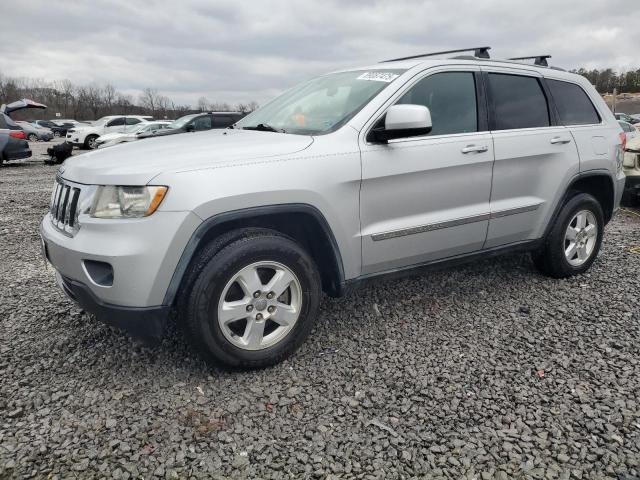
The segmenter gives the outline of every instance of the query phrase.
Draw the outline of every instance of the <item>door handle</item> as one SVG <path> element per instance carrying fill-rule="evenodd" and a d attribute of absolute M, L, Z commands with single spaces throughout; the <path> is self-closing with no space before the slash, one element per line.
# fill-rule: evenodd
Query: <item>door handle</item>
<path fill-rule="evenodd" d="M 571 139 L 563 137 L 553 137 L 550 141 L 551 144 L 566 144 L 571 142 Z"/>
<path fill-rule="evenodd" d="M 473 153 L 481 153 L 489 151 L 488 150 L 488 146 L 483 146 L 469 145 L 464 148 L 460 151 L 464 154 Z"/>

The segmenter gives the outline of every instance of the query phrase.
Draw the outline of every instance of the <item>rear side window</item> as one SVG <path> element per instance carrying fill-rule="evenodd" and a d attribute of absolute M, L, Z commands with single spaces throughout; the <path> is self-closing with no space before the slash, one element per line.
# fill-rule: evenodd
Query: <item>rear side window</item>
<path fill-rule="evenodd" d="M 229 115 L 214 115 L 213 120 L 213 128 L 223 128 L 229 126 L 233 123 L 234 123 L 234 118 Z"/>
<path fill-rule="evenodd" d="M 547 80 L 547 84 L 551 92 L 559 114 L 561 122 L 565 125 L 580 125 L 597 124 L 602 121 L 596 109 L 588 96 L 580 86 L 571 83 L 555 80 Z"/>
<path fill-rule="evenodd" d="M 140 119 L 132 117 L 127 117 L 126 120 L 126 124 L 129 125 L 134 125 L 140 123 L 141 121 Z"/>
<path fill-rule="evenodd" d="M 505 74 L 489 74 L 489 83 L 494 105 L 494 130 L 501 130 L 546 127 L 550 125 L 549 111 L 546 97 L 538 79 L 533 77 Z"/>
<path fill-rule="evenodd" d="M 437 135 L 476 132 L 478 128 L 478 121 L 475 82 L 473 72 L 445 72 L 429 76 L 421 80 L 399 99 L 398 104 L 408 104 L 423 105 L 429 108 L 433 126 L 430 135 Z"/>

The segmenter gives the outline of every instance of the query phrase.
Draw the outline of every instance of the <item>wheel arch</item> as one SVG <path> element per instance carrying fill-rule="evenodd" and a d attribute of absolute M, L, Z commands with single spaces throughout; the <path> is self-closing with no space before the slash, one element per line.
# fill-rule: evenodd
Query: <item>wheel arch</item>
<path fill-rule="evenodd" d="M 597 199 L 603 209 L 605 225 L 612 219 L 614 211 L 615 201 L 615 185 L 610 173 L 604 170 L 597 170 L 582 173 L 575 177 L 570 184 L 565 195 L 565 200 L 575 192 L 580 192 L 589 193 Z"/>
<path fill-rule="evenodd" d="M 343 295 L 345 290 L 345 279 L 342 259 L 337 242 L 325 217 L 317 208 L 307 204 L 283 204 L 267 206 L 253 207 L 222 213 L 206 219 L 194 232 L 186 245 L 175 269 L 164 298 L 163 305 L 173 305 L 175 301 L 189 267 L 199 251 L 215 238 L 230 231 L 249 227 L 266 228 L 277 231 L 301 243 L 315 261 L 321 276 L 323 289 L 329 296 L 336 297 Z"/>
<path fill-rule="evenodd" d="M 604 214 L 604 221 L 605 225 L 610 221 L 613 216 L 615 203 L 615 191 L 614 182 L 609 171 L 605 170 L 594 170 L 580 173 L 573 177 L 566 188 L 564 194 L 556 206 L 552 217 L 545 230 L 544 238 L 546 238 L 557 219 L 562 208 L 568 200 L 577 193 L 588 193 L 592 195 L 597 199 L 601 206 Z"/>

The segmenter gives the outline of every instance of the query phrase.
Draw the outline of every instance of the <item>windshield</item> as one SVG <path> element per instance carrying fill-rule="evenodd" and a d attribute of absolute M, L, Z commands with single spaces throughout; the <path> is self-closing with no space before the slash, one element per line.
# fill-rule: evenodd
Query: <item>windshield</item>
<path fill-rule="evenodd" d="M 237 122 L 234 128 L 255 129 L 272 129 L 288 133 L 310 135 L 326 134 L 338 129 L 354 116 L 372 99 L 401 74 L 405 70 L 388 70 L 358 71 L 343 72 L 326 75 L 306 82 L 286 92 L 268 104 Z"/>
<path fill-rule="evenodd" d="M 185 125 L 198 114 L 190 114 L 179 118 L 168 125 L 168 128 L 181 128 Z"/>
<path fill-rule="evenodd" d="M 107 117 L 103 117 L 93 122 L 92 121 L 92 125 L 100 125 L 114 118 L 115 117 L 105 116 Z"/>

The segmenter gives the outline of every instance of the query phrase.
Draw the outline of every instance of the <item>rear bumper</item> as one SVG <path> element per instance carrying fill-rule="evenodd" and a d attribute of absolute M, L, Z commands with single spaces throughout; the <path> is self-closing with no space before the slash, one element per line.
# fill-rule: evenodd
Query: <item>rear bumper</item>
<path fill-rule="evenodd" d="M 102 302 L 85 284 L 66 278 L 56 272 L 56 279 L 58 284 L 67 296 L 79 304 L 84 310 L 93 314 L 101 322 L 125 331 L 134 337 L 149 343 L 157 343 L 161 338 L 165 328 L 170 311 L 170 306 L 142 307 L 123 307 Z"/>
<path fill-rule="evenodd" d="M 25 150 L 8 150 L 10 151 L 5 150 L 4 154 L 5 160 L 9 161 L 10 160 L 17 160 L 31 157 L 32 155 L 32 151 L 28 148 Z"/>

